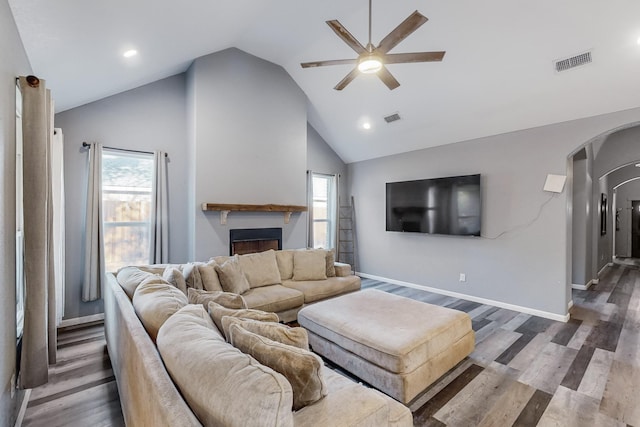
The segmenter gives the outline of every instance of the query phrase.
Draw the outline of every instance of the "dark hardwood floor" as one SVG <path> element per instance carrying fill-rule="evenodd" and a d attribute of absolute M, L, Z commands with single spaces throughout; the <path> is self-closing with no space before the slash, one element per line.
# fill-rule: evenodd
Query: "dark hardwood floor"
<path fill-rule="evenodd" d="M 26 427 L 81 427 L 124 426 L 117 387 L 107 352 L 103 323 L 95 325 L 59 331 L 58 342 L 57 363 L 49 368 L 49 384 L 32 389 L 22 425 Z"/>
<path fill-rule="evenodd" d="M 410 405 L 416 426 L 560 426 L 593 427 L 612 426 L 640 426 L 640 271 L 636 265 L 615 265 L 606 269 L 597 285 L 586 291 L 573 291 L 574 306 L 568 324 L 419 290 L 363 279 L 363 288 L 374 288 L 425 302 L 453 308 L 470 313 L 476 335 L 476 349 L 470 356 L 414 400 Z M 61 332 L 59 339 L 59 363 L 51 367 L 51 383 L 32 391 L 23 426 L 124 426 L 116 386 L 106 350 L 102 325 Z"/>

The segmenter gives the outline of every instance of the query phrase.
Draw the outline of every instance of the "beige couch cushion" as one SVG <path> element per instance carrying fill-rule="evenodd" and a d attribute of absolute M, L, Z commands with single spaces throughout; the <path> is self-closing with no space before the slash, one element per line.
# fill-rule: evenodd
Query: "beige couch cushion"
<path fill-rule="evenodd" d="M 222 318 L 226 316 L 251 319 L 269 322 L 274 322 L 278 323 L 280 321 L 276 313 L 268 313 L 263 311 L 251 309 L 240 309 L 238 310 L 226 308 L 214 302 L 208 302 L 207 309 L 212 320 L 220 332 L 224 336 L 228 338 L 228 335 L 223 327 Z"/>
<path fill-rule="evenodd" d="M 183 265 L 183 275 L 185 279 L 186 285 L 188 288 L 203 289 L 202 280 L 197 266 L 204 263 L 198 262 L 191 262 Z"/>
<path fill-rule="evenodd" d="M 155 341 L 159 329 L 166 320 L 172 315 L 187 304 L 187 298 L 181 291 L 158 276 L 153 275 L 142 282 L 136 289 L 133 299 L 133 305 L 136 313 L 153 341 Z"/>
<path fill-rule="evenodd" d="M 188 305 L 171 317 L 163 326 L 158 335 L 157 346 L 168 371 L 187 402 L 204 426 L 246 426 L 248 422 L 253 422 L 257 425 L 293 427 L 293 423 L 291 410 L 293 402 L 291 385 L 282 375 L 261 364 L 251 357 L 226 343 L 201 305 Z"/>
<path fill-rule="evenodd" d="M 325 251 L 307 250 L 303 250 L 299 251 L 295 251 L 293 256 L 294 260 L 293 271 L 293 280 L 301 281 L 306 280 L 323 280 L 327 278 L 326 273 L 326 255 Z"/>
<path fill-rule="evenodd" d="M 207 291 L 190 288 L 189 287 L 187 296 L 190 304 L 201 304 L 205 307 L 207 307 L 209 302 L 214 302 L 223 306 L 224 307 L 232 309 L 240 309 L 247 308 L 245 301 L 241 295 L 220 291 Z"/>
<path fill-rule="evenodd" d="M 197 267 L 200 277 L 202 284 L 202 288 L 207 291 L 222 291 L 223 289 L 217 273 L 215 269 L 215 262 L 209 262 L 205 264 L 198 264 Z"/>
<path fill-rule="evenodd" d="M 228 331 L 231 324 L 239 323 L 244 329 L 256 334 L 284 344 L 300 348 L 304 350 L 309 350 L 308 335 L 306 329 L 299 327 L 290 327 L 283 324 L 272 322 L 266 322 L 249 319 L 226 316 L 222 317 L 223 330 Z"/>
<path fill-rule="evenodd" d="M 256 309 L 271 312 L 279 312 L 300 307 L 304 304 L 304 295 L 299 291 L 285 287 L 281 285 L 272 285 L 270 286 L 251 289 L 242 295 L 246 303 L 248 308 Z"/>
<path fill-rule="evenodd" d="M 407 373 L 412 372 L 427 361 L 448 350 L 453 344 L 472 331 L 470 318 L 466 313 L 425 303 L 376 290 L 369 290 L 353 293 L 308 306 L 301 310 L 298 317 L 300 325 L 308 330 L 350 352 L 392 373 Z"/>
<path fill-rule="evenodd" d="M 280 272 L 281 280 L 290 280 L 293 276 L 293 258 L 294 250 L 280 250 L 275 253 L 279 271 Z"/>
<path fill-rule="evenodd" d="M 134 266 L 129 266 L 123 268 L 119 270 L 116 277 L 118 282 L 125 292 L 130 299 L 132 299 L 137 287 L 146 279 L 150 277 L 156 277 L 153 273 L 146 272 Z"/>
<path fill-rule="evenodd" d="M 282 283 L 274 249 L 262 252 L 242 255 L 238 257 L 239 264 L 249 283 L 251 288 L 255 288 L 259 287 Z"/>
<path fill-rule="evenodd" d="M 335 262 L 334 265 L 334 269 L 337 277 L 345 277 L 351 275 L 352 275 L 352 269 L 350 264 L 345 263 Z"/>
<path fill-rule="evenodd" d="M 186 282 L 182 273 L 180 270 L 173 266 L 167 266 L 164 271 L 162 275 L 163 279 L 180 290 L 186 295 L 187 291 Z"/>
<path fill-rule="evenodd" d="M 326 275 L 328 278 L 337 276 L 336 275 L 335 268 L 335 252 L 332 248 L 331 250 L 326 250 L 325 256 L 326 266 Z"/>
<path fill-rule="evenodd" d="M 233 346 L 250 355 L 262 364 L 269 367 L 285 376 L 291 385 L 293 392 L 293 410 L 298 410 L 319 400 L 327 395 L 327 388 L 322 376 L 323 363 L 320 357 L 306 350 L 280 343 L 250 332 L 243 328 L 241 324 L 231 324 L 229 329 L 231 342 Z"/>
<path fill-rule="evenodd" d="M 216 264 L 215 269 L 218 274 L 223 291 L 239 294 L 242 294 L 250 289 L 250 286 L 239 264 L 238 257 L 237 255 L 232 257 L 221 265 Z"/>
<path fill-rule="evenodd" d="M 357 276 L 347 276 L 345 277 L 334 277 L 319 281 L 300 281 L 288 280 L 283 282 L 283 286 L 292 289 L 302 292 L 304 296 L 304 303 L 307 304 L 346 293 L 357 291 L 361 288 L 361 279 Z"/>

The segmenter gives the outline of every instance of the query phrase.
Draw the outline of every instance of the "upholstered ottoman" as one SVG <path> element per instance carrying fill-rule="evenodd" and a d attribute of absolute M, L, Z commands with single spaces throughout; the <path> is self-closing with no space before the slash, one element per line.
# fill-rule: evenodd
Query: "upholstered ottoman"
<path fill-rule="evenodd" d="M 471 326 L 471 319 L 466 313 L 451 309 L 432 305 L 376 290 L 364 290 L 307 306 L 298 313 L 298 323 L 308 330 L 310 344 L 313 350 L 371 385 L 403 403 L 407 404 L 436 380 L 471 353 L 474 348 L 474 333 Z"/>

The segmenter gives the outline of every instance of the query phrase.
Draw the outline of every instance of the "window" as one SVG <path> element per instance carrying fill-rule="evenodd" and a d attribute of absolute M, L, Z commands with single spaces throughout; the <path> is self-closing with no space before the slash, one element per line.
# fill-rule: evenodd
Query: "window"
<path fill-rule="evenodd" d="M 126 265 L 141 264 L 148 264 L 150 256 L 149 247 L 151 198 L 153 176 L 153 154 L 129 153 L 104 149 L 102 159 L 102 192 L 104 235 L 105 267 L 107 272 L 112 272 Z"/>
<path fill-rule="evenodd" d="M 336 177 L 333 175 L 326 175 L 313 173 L 312 178 L 312 194 L 313 210 L 312 214 L 313 222 L 313 247 L 329 249 L 335 247 L 337 197 L 336 184 Z"/>

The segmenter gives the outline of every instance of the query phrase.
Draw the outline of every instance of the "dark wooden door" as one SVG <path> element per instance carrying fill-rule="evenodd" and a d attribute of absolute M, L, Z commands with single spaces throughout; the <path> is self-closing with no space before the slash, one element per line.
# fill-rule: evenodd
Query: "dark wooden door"
<path fill-rule="evenodd" d="M 632 252 L 632 258 L 640 258 L 640 201 L 632 201 L 632 224 L 631 228 Z"/>

